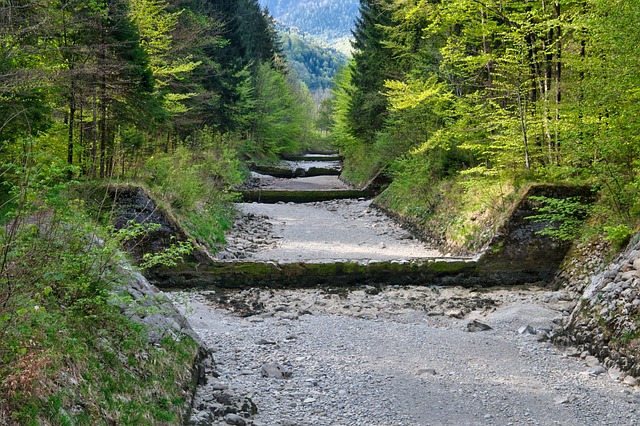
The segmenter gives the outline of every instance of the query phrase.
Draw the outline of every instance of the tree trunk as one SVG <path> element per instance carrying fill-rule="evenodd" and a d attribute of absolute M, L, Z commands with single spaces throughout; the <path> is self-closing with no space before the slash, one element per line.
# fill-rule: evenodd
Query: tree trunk
<path fill-rule="evenodd" d="M 107 145 L 107 125 L 106 120 L 107 116 L 106 97 L 106 77 L 103 77 L 101 82 L 100 91 L 100 126 L 99 130 L 100 136 L 100 154 L 99 177 L 103 179 L 106 175 L 106 167 Z"/>
<path fill-rule="evenodd" d="M 561 87 L 562 65 L 561 61 L 562 59 L 562 29 L 559 23 L 555 27 L 555 47 L 554 51 L 555 55 L 554 61 L 555 65 L 555 109 L 554 138 L 555 158 L 556 164 L 560 164 L 559 141 L 560 106 L 562 95 Z M 559 22 L 561 11 L 560 2 L 556 0 L 554 7 L 555 11 L 555 18 L 558 23 Z"/>
<path fill-rule="evenodd" d="M 74 142 L 74 136 L 75 118 L 76 110 L 75 99 L 75 95 L 73 94 L 74 86 L 72 81 L 71 88 L 71 93 L 69 101 L 69 108 L 68 131 L 67 158 L 67 162 L 69 165 L 73 165 Z"/>
<path fill-rule="evenodd" d="M 524 148 L 525 158 L 525 162 L 526 170 L 529 171 L 530 169 L 530 159 L 528 137 L 527 131 L 526 116 L 526 105 L 523 100 L 520 88 L 518 88 L 517 93 L 517 103 L 519 111 L 521 128 L 522 135 Z"/>
<path fill-rule="evenodd" d="M 98 137 L 98 133 L 97 103 L 97 94 L 94 89 L 93 97 L 92 120 L 92 134 L 91 161 L 91 178 L 96 176 Z"/>

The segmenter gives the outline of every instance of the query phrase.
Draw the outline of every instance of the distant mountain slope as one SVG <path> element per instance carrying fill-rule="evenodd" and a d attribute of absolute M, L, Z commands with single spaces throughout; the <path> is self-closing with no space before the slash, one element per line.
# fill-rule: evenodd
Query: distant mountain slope
<path fill-rule="evenodd" d="M 278 21 L 287 25 L 295 27 L 306 33 L 310 34 L 348 54 L 350 47 L 348 41 L 350 39 L 354 21 L 358 15 L 359 1 L 355 0 L 260 0 L 261 7 L 268 7 L 272 16 Z"/>
<path fill-rule="evenodd" d="M 297 75 L 307 86 L 316 98 L 321 98 L 323 93 L 331 88 L 333 78 L 339 68 L 346 64 L 347 60 L 347 56 L 335 49 L 325 47 L 311 37 L 301 33 L 295 29 L 278 24 L 278 31 L 280 35 L 284 52 L 291 67 Z"/>

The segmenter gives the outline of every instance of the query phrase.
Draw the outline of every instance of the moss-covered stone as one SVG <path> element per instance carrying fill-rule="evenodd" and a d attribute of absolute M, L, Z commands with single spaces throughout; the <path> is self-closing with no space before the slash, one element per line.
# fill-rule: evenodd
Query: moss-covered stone
<path fill-rule="evenodd" d="M 307 154 L 305 155 L 282 155 L 283 159 L 291 161 L 342 161 L 343 157 L 338 154 L 333 155 L 327 154 Z"/>
<path fill-rule="evenodd" d="M 444 258 L 423 262 L 396 263 L 392 262 L 379 262 L 366 264 L 350 263 L 296 263 L 280 264 L 272 262 L 222 262 L 206 266 L 200 265 L 197 269 L 186 266 L 179 268 L 156 270 L 149 274 L 150 279 L 157 285 L 166 289 L 205 288 L 246 288 L 257 287 L 280 288 L 306 288 L 318 286 L 349 286 L 366 284 L 411 285 L 442 285 L 477 286 L 512 285 L 545 281 L 549 276 L 546 270 L 508 265 L 487 265 L 472 259 L 451 261 Z"/>
<path fill-rule="evenodd" d="M 364 190 L 335 190 L 313 191 L 262 190 L 254 190 L 250 191 L 241 191 L 242 200 L 246 202 L 256 202 L 267 203 L 288 202 L 305 203 L 309 202 L 326 201 L 337 199 L 368 198 L 373 195 L 370 191 Z"/>

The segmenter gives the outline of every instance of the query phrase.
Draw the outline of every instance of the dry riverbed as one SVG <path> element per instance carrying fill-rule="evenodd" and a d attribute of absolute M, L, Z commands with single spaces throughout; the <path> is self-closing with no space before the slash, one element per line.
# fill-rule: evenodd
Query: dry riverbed
<path fill-rule="evenodd" d="M 243 189 L 258 190 L 302 191 L 352 190 L 353 188 L 341 180 L 336 176 L 332 175 L 328 176 L 321 176 L 301 177 L 293 179 L 289 178 L 281 178 L 264 175 L 252 172 L 252 178 L 244 185 Z"/>
<path fill-rule="evenodd" d="M 443 256 L 440 252 L 415 239 L 406 231 L 382 212 L 372 207 L 370 200 L 359 199 L 296 204 L 292 203 L 267 204 L 253 203 L 237 204 L 240 213 L 231 233 L 227 237 L 228 245 L 218 256 L 220 260 L 273 261 L 282 263 L 293 262 L 326 262 L 357 261 L 365 263 L 371 261 L 406 260 Z"/>
<path fill-rule="evenodd" d="M 191 426 L 220 425 L 261 426 L 397 426 L 460 425 L 637 425 L 640 396 L 634 380 L 615 369 L 605 369 L 595 358 L 571 348 L 558 348 L 548 342 L 572 310 L 578 295 L 535 287 L 477 289 L 422 287 L 362 287 L 350 289 L 326 287 L 302 290 L 255 289 L 240 291 L 214 291 L 171 294 L 201 339 L 213 351 L 206 382 L 197 388 Z M 218 255 L 221 261 L 296 262 L 354 262 L 401 261 L 444 256 L 414 238 L 364 199 L 298 204 L 242 204 L 227 247 Z M 284 180 L 257 175 L 255 185 L 264 189 L 309 189 L 342 183 L 334 177 Z"/>
<path fill-rule="evenodd" d="M 348 291 L 337 289 L 293 290 L 250 290 L 238 292 L 202 292 L 175 294 L 195 331 L 212 350 L 216 365 L 210 370 L 207 384 L 199 388 L 192 420 L 193 425 L 293 425 L 353 426 L 494 425 L 637 425 L 640 391 L 623 383 L 625 375 L 602 368 L 595 359 L 568 348 L 557 348 L 546 341 L 573 306 L 573 296 L 564 292 L 553 292 L 540 288 L 517 288 L 482 290 L 418 287 L 364 287 Z"/>

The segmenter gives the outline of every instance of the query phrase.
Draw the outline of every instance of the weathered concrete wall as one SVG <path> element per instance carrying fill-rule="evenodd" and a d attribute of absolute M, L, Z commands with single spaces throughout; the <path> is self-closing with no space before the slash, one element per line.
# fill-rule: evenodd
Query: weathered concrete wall
<path fill-rule="evenodd" d="M 433 260 L 414 262 L 378 262 L 366 264 L 354 262 L 324 263 L 291 263 L 259 262 L 218 262 L 194 268 L 187 264 L 177 268 L 157 268 L 148 274 L 150 280 L 162 288 L 178 289 L 198 287 L 235 288 L 268 287 L 275 288 L 308 288 L 318 286 L 353 286 L 366 284 L 373 285 L 379 284 L 402 285 L 416 284 L 421 285 L 457 285 L 468 286 L 479 285 L 483 280 L 477 277 L 477 262 L 471 259 L 433 259 Z"/>
<path fill-rule="evenodd" d="M 141 224 L 154 224 L 159 227 L 138 239 L 126 243 L 126 249 L 136 257 L 140 257 L 144 253 L 160 251 L 171 243 L 171 238 L 175 237 L 184 240 L 188 238 L 175 221 L 159 208 L 149 194 L 142 187 L 116 186 L 107 187 L 107 193 L 114 204 L 114 215 L 113 223 L 117 230 L 127 227 L 130 222 Z"/>
<path fill-rule="evenodd" d="M 589 188 L 558 185 L 532 185 L 510 213 L 507 220 L 499 227 L 488 247 L 483 253 L 480 260 L 480 273 L 484 275 L 501 274 L 510 272 L 514 275 L 520 275 L 522 279 L 513 279 L 522 283 L 528 283 L 532 277 L 537 277 L 538 281 L 548 283 L 553 280 L 562 262 L 572 245 L 572 241 L 562 241 L 538 233 L 551 224 L 544 222 L 537 222 L 527 218 L 536 214 L 536 208 L 539 204 L 530 197 L 544 196 L 550 198 L 563 199 L 571 197 L 581 197 L 585 203 L 593 202 L 593 197 Z"/>
<path fill-rule="evenodd" d="M 177 268 L 158 268 L 146 274 L 152 282 L 162 288 L 216 287 L 233 288 L 245 288 L 255 286 L 264 286 L 277 288 L 292 287 L 309 287 L 319 285 L 393 284 L 482 286 L 509 285 L 532 283 L 548 283 L 552 281 L 560 264 L 571 246 L 571 242 L 561 242 L 537 233 L 545 227 L 546 223 L 536 223 L 527 217 L 535 214 L 535 202 L 528 197 L 541 195 L 558 198 L 582 196 L 588 201 L 591 193 L 586 189 L 566 186 L 532 185 L 523 198 L 515 206 L 487 249 L 476 257 L 429 259 L 407 262 L 380 262 L 365 264 L 354 262 L 316 264 L 264 262 L 188 262 Z"/>
<path fill-rule="evenodd" d="M 358 190 L 333 190 L 311 191 L 272 190 L 267 189 L 265 190 L 257 190 L 239 191 L 244 202 L 255 202 L 271 204 L 281 202 L 290 202 L 303 203 L 334 200 L 339 199 L 368 198 L 374 195 L 371 192 Z"/>
<path fill-rule="evenodd" d="M 106 188 L 108 197 L 113 201 L 114 213 L 113 225 L 118 229 L 125 228 L 131 221 L 138 224 L 155 224 L 157 228 L 133 240 L 125 242 L 125 248 L 134 258 L 139 259 L 146 253 L 157 253 L 176 241 L 194 241 L 185 229 L 181 227 L 178 221 L 158 206 L 151 196 L 144 188 L 137 186 L 110 186 Z M 196 263 L 209 260 L 211 256 L 201 247 L 197 245 L 193 252 L 186 260 L 191 263 Z"/>

